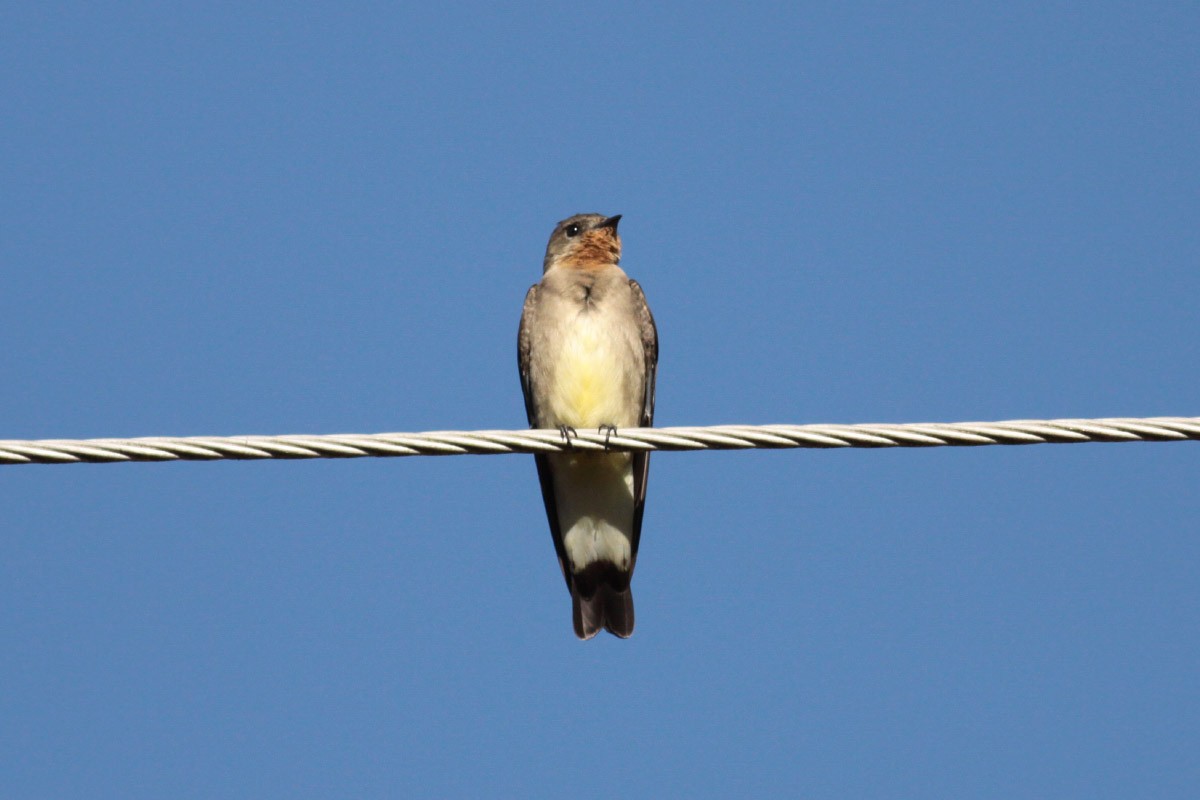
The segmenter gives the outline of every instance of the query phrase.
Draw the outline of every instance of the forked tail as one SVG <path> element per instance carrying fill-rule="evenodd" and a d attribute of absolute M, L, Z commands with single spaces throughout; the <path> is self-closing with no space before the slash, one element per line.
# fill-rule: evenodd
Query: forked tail
<path fill-rule="evenodd" d="M 602 628 L 621 638 L 628 638 L 634 630 L 634 612 L 629 573 L 622 571 L 612 563 L 592 563 L 582 571 L 575 574 L 571 586 L 574 630 L 577 636 L 584 640 L 592 638 Z"/>

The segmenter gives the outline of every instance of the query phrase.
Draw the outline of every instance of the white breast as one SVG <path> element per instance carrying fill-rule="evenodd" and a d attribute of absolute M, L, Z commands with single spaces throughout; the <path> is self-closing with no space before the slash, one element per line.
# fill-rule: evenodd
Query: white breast
<path fill-rule="evenodd" d="M 626 427 L 636 425 L 640 411 L 640 402 L 634 388 L 640 384 L 640 365 L 622 321 L 601 309 L 593 308 L 575 315 L 570 324 L 563 327 L 552 370 L 551 412 L 557 424 L 591 428 L 607 425 Z"/>

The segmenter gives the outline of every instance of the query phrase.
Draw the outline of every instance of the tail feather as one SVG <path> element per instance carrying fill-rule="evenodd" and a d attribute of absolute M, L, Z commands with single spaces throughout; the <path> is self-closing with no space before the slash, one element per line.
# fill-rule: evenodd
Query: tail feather
<path fill-rule="evenodd" d="M 577 637 L 582 640 L 591 639 L 603 626 L 603 608 L 598 601 L 600 597 L 582 598 L 577 591 L 572 591 L 572 596 L 574 629 Z"/>
<path fill-rule="evenodd" d="M 621 638 L 628 638 L 634 630 L 634 610 L 628 572 L 621 571 L 612 563 L 594 563 L 580 573 L 575 574 L 571 586 L 574 630 L 577 636 L 584 640 L 592 638 L 602 628 Z"/>
<path fill-rule="evenodd" d="M 603 603 L 605 616 L 604 625 L 609 632 L 621 638 L 627 638 L 632 635 L 634 627 L 634 613 L 631 589 L 627 585 L 624 590 L 617 590 L 610 586 L 605 586 L 597 593 Z"/>

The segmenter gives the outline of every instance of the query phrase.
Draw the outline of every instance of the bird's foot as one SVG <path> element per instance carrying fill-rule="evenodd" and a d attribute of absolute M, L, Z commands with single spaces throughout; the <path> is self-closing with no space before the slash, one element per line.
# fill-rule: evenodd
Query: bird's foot
<path fill-rule="evenodd" d="M 573 448 L 572 437 L 578 437 L 578 433 L 573 427 L 565 425 L 559 425 L 558 429 L 562 437 L 564 442 L 569 448 Z"/>
<path fill-rule="evenodd" d="M 617 427 L 609 424 L 605 424 L 598 427 L 598 433 L 603 433 L 605 436 L 604 447 L 607 452 L 610 448 L 610 438 L 617 433 Z"/>

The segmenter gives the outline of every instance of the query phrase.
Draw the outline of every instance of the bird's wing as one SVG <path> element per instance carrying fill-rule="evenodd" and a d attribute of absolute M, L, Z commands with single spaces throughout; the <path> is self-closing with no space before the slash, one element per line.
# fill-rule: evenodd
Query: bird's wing
<path fill-rule="evenodd" d="M 525 300 L 518 333 L 518 365 L 528 423 L 531 427 L 536 427 L 536 419 L 531 372 L 532 332 L 536 317 L 537 310 L 538 284 L 530 287 Z"/>
<path fill-rule="evenodd" d="M 658 338 L 656 326 L 643 291 L 637 281 L 631 279 L 629 284 L 634 296 L 634 303 L 643 351 L 644 365 L 644 398 L 639 423 L 643 428 L 652 426 L 654 413 L 656 372 L 658 357 Z M 632 457 L 635 508 L 634 513 L 633 536 L 631 551 L 635 562 L 640 537 L 648 474 L 649 452 L 635 452 Z"/>
<path fill-rule="evenodd" d="M 532 340 L 538 305 L 537 300 L 539 287 L 536 283 L 529 289 L 525 301 L 518 334 L 518 364 L 528 422 L 531 428 L 537 427 L 537 419 L 531 361 Z M 556 504 L 552 472 L 547 455 L 536 454 L 535 460 L 547 516 L 556 552 L 565 579 L 570 589 L 570 578 L 568 574 L 567 562 Z"/>

